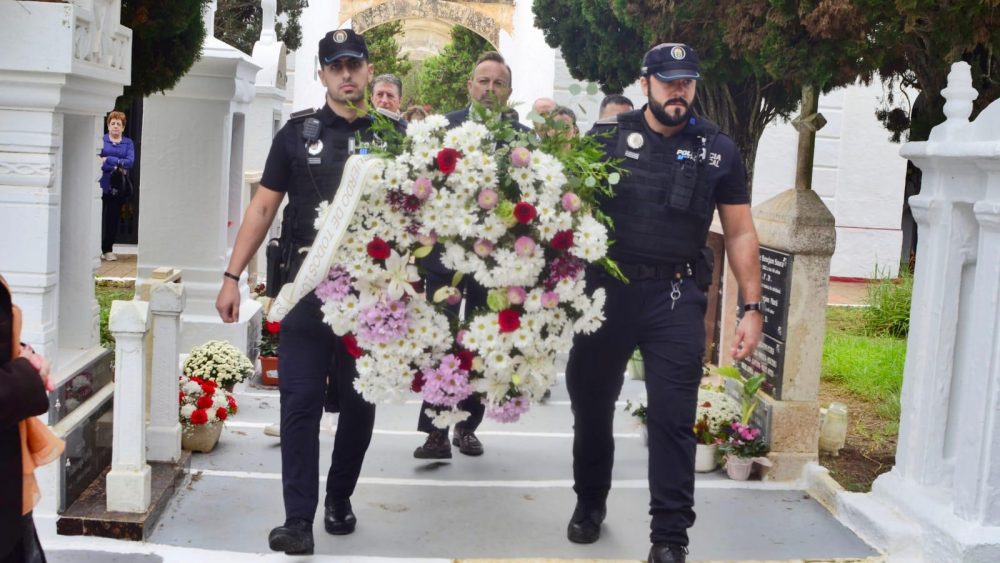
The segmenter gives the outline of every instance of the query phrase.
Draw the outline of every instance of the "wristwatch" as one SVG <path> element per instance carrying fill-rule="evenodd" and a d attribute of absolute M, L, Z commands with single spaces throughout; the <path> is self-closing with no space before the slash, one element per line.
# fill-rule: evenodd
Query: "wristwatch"
<path fill-rule="evenodd" d="M 742 312 L 746 313 L 752 311 L 763 312 L 763 302 L 753 302 L 751 303 L 747 303 L 742 306 Z"/>

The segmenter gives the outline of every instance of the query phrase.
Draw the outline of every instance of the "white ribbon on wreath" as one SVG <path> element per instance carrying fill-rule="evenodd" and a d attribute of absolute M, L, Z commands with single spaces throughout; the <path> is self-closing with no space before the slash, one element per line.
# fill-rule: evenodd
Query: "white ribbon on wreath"
<path fill-rule="evenodd" d="M 365 190 L 366 182 L 373 176 L 373 172 L 381 166 L 378 158 L 366 155 L 352 155 L 345 165 L 342 180 L 315 240 L 293 282 L 284 285 L 275 299 L 268 314 L 268 321 L 279 321 L 306 295 L 314 290 L 324 280 L 333 265 L 345 234 Z"/>

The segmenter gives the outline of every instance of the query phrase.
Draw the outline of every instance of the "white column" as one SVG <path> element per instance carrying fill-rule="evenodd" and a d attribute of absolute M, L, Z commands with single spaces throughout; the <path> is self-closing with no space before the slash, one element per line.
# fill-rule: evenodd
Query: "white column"
<path fill-rule="evenodd" d="M 980 229 L 973 302 L 971 340 L 964 349 L 970 357 L 965 371 L 971 376 L 961 396 L 958 424 L 954 481 L 954 508 L 956 516 L 988 526 L 1000 526 L 1000 410 L 1000 285 L 1000 160 L 979 160 L 978 165 L 988 170 L 987 198 L 976 203 L 973 209 Z"/>
<path fill-rule="evenodd" d="M 149 305 L 153 320 L 151 392 L 149 425 L 146 431 L 148 460 L 153 461 L 175 462 L 181 458 L 181 428 L 178 416 L 179 339 L 180 315 L 185 305 L 185 295 L 182 283 L 156 284 L 150 291 Z"/>
<path fill-rule="evenodd" d="M 116 353 L 113 436 L 111 469 L 107 476 L 107 509 L 111 511 L 132 512 L 146 512 L 151 502 L 151 469 L 146 462 L 145 439 L 145 367 L 144 338 L 150 327 L 149 305 L 141 301 L 113 301 L 109 322 L 109 328 L 116 340 Z"/>

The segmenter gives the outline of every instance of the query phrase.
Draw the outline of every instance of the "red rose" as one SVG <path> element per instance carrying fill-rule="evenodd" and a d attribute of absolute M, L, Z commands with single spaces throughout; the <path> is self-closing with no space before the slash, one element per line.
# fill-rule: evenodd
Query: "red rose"
<path fill-rule="evenodd" d="M 197 399 L 196 406 L 200 409 L 207 409 L 211 407 L 214 403 L 212 397 L 207 395 L 204 395 Z"/>
<path fill-rule="evenodd" d="M 439 151 L 436 158 L 438 169 L 446 175 L 451 173 L 455 170 L 458 158 L 460 157 L 460 153 L 456 149 L 450 148 L 444 148 Z"/>
<path fill-rule="evenodd" d="M 513 211 L 515 219 L 522 224 L 527 224 L 535 218 L 537 214 L 535 207 L 530 203 L 522 201 L 516 204 Z"/>
<path fill-rule="evenodd" d="M 421 392 L 425 382 L 425 378 L 422 372 L 416 372 L 411 382 L 411 390 L 418 393 Z"/>
<path fill-rule="evenodd" d="M 460 364 L 460 369 L 467 371 L 471 370 L 474 357 L 473 352 L 466 350 L 461 350 L 456 353 L 456 355 L 459 360 Z"/>
<path fill-rule="evenodd" d="M 553 249 L 560 251 L 564 251 L 572 247 L 574 242 L 573 231 L 569 230 L 565 230 L 556 233 L 553 237 L 550 244 Z"/>
<path fill-rule="evenodd" d="M 226 419 L 228 415 L 227 409 L 224 407 L 219 407 L 216 412 L 216 415 L 219 420 L 226 420 Z"/>
<path fill-rule="evenodd" d="M 280 321 L 275 322 L 269 321 L 265 321 L 265 328 L 268 333 L 273 335 L 277 335 L 280 330 Z"/>
<path fill-rule="evenodd" d="M 499 312 L 498 315 L 499 331 L 502 333 L 512 332 L 516 330 L 520 327 L 520 317 L 518 312 L 510 309 L 506 309 Z"/>
<path fill-rule="evenodd" d="M 364 354 L 363 350 L 358 346 L 356 337 L 353 334 L 349 333 L 341 337 L 348 353 L 350 355 L 354 358 L 358 358 Z"/>
<path fill-rule="evenodd" d="M 384 260 L 390 256 L 390 247 L 385 241 L 377 237 L 367 244 L 367 252 L 369 256 L 376 260 Z"/>
<path fill-rule="evenodd" d="M 206 411 L 202 409 L 197 409 L 191 413 L 191 423 L 196 425 L 205 424 L 208 419 Z"/>

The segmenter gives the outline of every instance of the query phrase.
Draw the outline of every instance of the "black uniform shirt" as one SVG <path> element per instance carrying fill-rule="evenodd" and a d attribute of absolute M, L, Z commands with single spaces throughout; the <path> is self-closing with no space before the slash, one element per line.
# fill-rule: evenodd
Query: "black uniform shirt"
<path fill-rule="evenodd" d="M 302 120 L 293 118 L 286 123 L 273 139 L 260 184 L 275 191 L 288 192 L 292 175 L 293 163 L 296 158 L 307 158 L 299 124 Z M 361 116 L 350 122 L 334 113 L 327 103 L 320 109 L 310 116 L 320 120 L 324 130 L 330 128 L 337 130 L 338 136 L 354 138 L 356 132 L 365 130 L 370 127 L 372 120 L 369 116 Z"/>

